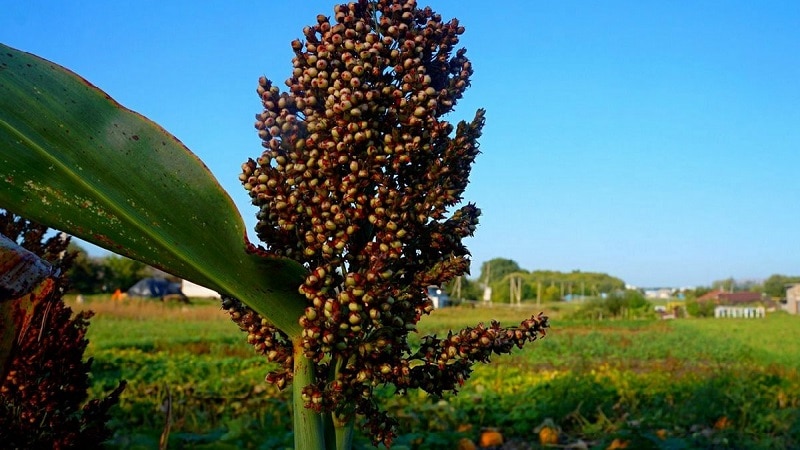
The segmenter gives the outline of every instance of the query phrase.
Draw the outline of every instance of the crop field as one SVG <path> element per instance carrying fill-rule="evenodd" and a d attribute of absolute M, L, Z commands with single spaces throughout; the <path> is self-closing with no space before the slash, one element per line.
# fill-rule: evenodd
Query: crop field
<path fill-rule="evenodd" d="M 539 436 L 551 438 L 557 430 L 559 448 L 743 448 L 800 448 L 800 318 L 774 312 L 765 319 L 704 319 L 577 322 L 568 319 L 569 304 L 542 305 L 553 326 L 546 338 L 508 356 L 495 357 L 491 365 L 479 365 L 458 395 L 435 398 L 416 392 L 402 398 L 385 391 L 384 405 L 401 423 L 401 432 L 393 448 L 456 449 L 464 438 L 477 443 L 482 430 L 499 430 L 506 443 L 504 448 L 543 448 Z M 198 301 L 189 306 L 130 301 L 119 303 L 91 297 L 86 304 L 69 303 L 75 309 L 93 309 L 96 313 L 89 330 L 89 356 L 93 357 L 93 395 L 111 389 L 121 378 L 129 382 L 119 406 L 115 408 L 111 425 L 115 433 L 110 445 L 114 448 L 157 448 L 170 411 L 169 448 L 291 448 L 292 440 L 288 395 L 263 382 L 269 366 L 250 349 L 243 335 L 213 301 Z M 421 322 L 421 333 L 437 333 L 495 319 L 508 326 L 540 310 L 532 305 L 519 308 L 451 308 L 438 310 Z M 371 448 L 366 438 L 359 435 L 356 448 Z"/>

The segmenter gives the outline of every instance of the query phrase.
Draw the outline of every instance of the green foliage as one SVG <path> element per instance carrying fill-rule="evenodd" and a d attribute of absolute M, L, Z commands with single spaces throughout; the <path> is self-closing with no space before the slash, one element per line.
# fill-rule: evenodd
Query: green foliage
<path fill-rule="evenodd" d="M 147 275 L 149 268 L 146 264 L 126 257 L 115 255 L 110 255 L 104 259 L 104 264 L 110 271 L 108 278 L 107 285 L 110 291 L 117 289 L 126 290 L 142 278 Z"/>
<path fill-rule="evenodd" d="M 562 296 L 561 289 L 554 284 L 552 284 L 542 289 L 543 290 L 541 298 L 545 302 L 554 302 L 562 300 Z"/>
<path fill-rule="evenodd" d="M 496 279 L 491 283 L 492 291 L 492 301 L 506 304 L 511 298 L 510 294 L 511 278 L 521 279 L 521 291 L 523 300 L 539 300 L 539 289 L 542 290 L 541 301 L 546 302 L 560 301 L 568 297 L 576 298 L 594 296 L 622 291 L 625 287 L 625 283 L 621 279 L 602 273 L 574 271 L 567 273 L 556 271 L 539 270 L 531 272 L 520 270 L 506 274 L 500 279 Z"/>
<path fill-rule="evenodd" d="M 386 390 L 379 399 L 400 421 L 400 434 L 395 444 L 419 449 L 453 448 L 461 437 L 476 440 L 481 427 L 498 427 L 508 439 L 534 441 L 533 429 L 550 417 L 563 429 L 563 442 L 576 443 L 579 438 L 594 448 L 607 448 L 615 438 L 632 442 L 628 448 L 649 448 L 635 443 L 650 442 L 652 448 L 730 448 L 733 441 L 745 448 L 795 448 L 800 442 L 800 328 L 795 317 L 774 314 L 762 320 L 595 321 L 591 322 L 557 321 L 558 333 L 551 333 L 534 351 L 524 350 L 512 356 L 496 357 L 491 365 L 478 366 L 457 396 L 442 399 L 416 392 L 404 398 Z M 291 448 L 292 437 L 286 414 L 290 403 L 287 395 L 263 383 L 264 361 L 256 357 L 213 304 L 200 302 L 186 311 L 177 306 L 118 305 L 114 309 L 95 303 L 88 306 L 100 310 L 90 331 L 90 351 L 95 358 L 95 388 L 100 391 L 122 376 L 131 380 L 112 425 L 116 433 L 111 444 L 116 448 L 142 448 L 156 444 L 165 419 L 161 409 L 168 385 L 173 393 L 174 425 L 169 448 Z M 493 314 L 502 321 L 513 321 L 530 314 L 531 310 L 449 308 L 435 311 L 428 321 L 421 322 L 421 333 L 435 333 L 469 324 Z M 357 433 L 354 448 L 370 448 L 368 437 Z M 732 423 L 727 429 L 714 428 L 723 416 Z M 146 313 L 125 318 L 139 310 Z"/>
<path fill-rule="evenodd" d="M 711 286 L 712 290 L 719 290 L 727 292 L 733 292 L 737 287 L 737 283 L 733 276 L 725 279 L 713 281 Z"/>
<path fill-rule="evenodd" d="M 501 279 L 495 281 L 491 284 L 492 290 L 492 301 L 500 303 L 508 303 L 511 299 L 511 286 L 512 280 L 522 280 L 521 291 L 522 298 L 527 300 L 536 298 L 536 286 L 526 282 L 525 281 L 528 275 L 526 272 L 514 272 L 506 275 Z"/>
<path fill-rule="evenodd" d="M 602 294 L 608 294 L 625 289 L 625 284 L 623 280 L 604 273 L 590 272 L 584 272 L 577 270 L 567 273 L 552 271 L 539 270 L 531 272 L 530 282 L 542 283 L 545 286 L 564 285 L 564 294 L 571 294 L 577 296 L 598 296 Z"/>
<path fill-rule="evenodd" d="M 70 292 L 85 294 L 112 292 L 116 289 L 126 290 L 143 277 L 147 276 L 150 271 L 150 267 L 141 262 L 117 255 L 111 255 L 100 258 L 91 258 L 85 250 L 77 245 L 70 243 L 70 250 L 76 254 L 72 267 L 67 271 Z"/>
<path fill-rule="evenodd" d="M 502 258 L 494 258 L 484 262 L 481 267 L 479 282 L 484 283 L 492 284 L 504 279 L 509 274 L 523 271 L 520 267 L 517 262 L 510 259 Z"/>
<path fill-rule="evenodd" d="M 92 260 L 84 249 L 71 242 L 68 249 L 76 255 L 71 268 L 67 271 L 66 276 L 69 282 L 69 288 L 70 292 L 74 292 L 87 294 L 103 292 L 102 291 L 104 273 L 101 266 L 96 261 Z"/>
<path fill-rule="evenodd" d="M 468 278 L 464 276 L 460 277 L 461 289 L 461 296 L 457 298 L 455 286 L 458 281 L 458 278 L 454 279 L 444 285 L 445 290 L 451 297 L 452 301 L 465 300 L 477 301 L 482 299 L 483 291 L 479 282 Z"/>
<path fill-rule="evenodd" d="M 777 274 L 773 274 L 763 282 L 763 292 L 768 295 L 775 298 L 784 298 L 786 295 L 786 291 L 787 285 L 798 283 L 800 283 L 800 276 L 789 276 Z"/>
<path fill-rule="evenodd" d="M 713 302 L 707 301 L 703 302 L 699 301 L 695 298 L 687 298 L 685 302 L 686 309 L 688 314 L 693 317 L 697 317 L 706 318 L 714 316 L 714 311 L 716 306 Z"/>
<path fill-rule="evenodd" d="M 688 290 L 684 291 L 684 293 L 686 300 L 691 300 L 696 299 L 712 291 L 711 287 L 698 287 L 692 290 Z"/>
<path fill-rule="evenodd" d="M 593 297 L 585 301 L 574 314 L 574 317 L 585 319 L 632 318 L 653 317 L 654 314 L 652 306 L 638 290 L 624 290 L 626 291 L 616 292 L 605 297 Z"/>
<path fill-rule="evenodd" d="M 246 252 L 244 224 L 233 202 L 202 163 L 173 136 L 151 121 L 121 106 L 104 93 L 70 71 L 43 59 L 0 44 L 0 177 L 0 206 L 50 227 L 65 231 L 105 248 L 162 269 L 177 276 L 237 297 L 269 318 L 277 326 L 295 336 L 301 332 L 296 319 L 303 313 L 303 298 L 296 292 L 305 271 L 297 262 L 275 257 L 268 259 Z M 141 167 L 148 168 L 130 177 L 131 170 Z"/>
<path fill-rule="evenodd" d="M 731 277 L 723 280 L 717 280 L 712 283 L 711 290 L 721 290 L 726 292 L 741 291 L 761 292 L 775 299 L 779 299 L 785 297 L 787 287 L 793 284 L 800 283 L 800 276 L 794 276 L 779 274 L 774 274 L 761 282 L 750 280 L 737 280 Z M 703 295 L 700 292 L 698 296 Z"/>

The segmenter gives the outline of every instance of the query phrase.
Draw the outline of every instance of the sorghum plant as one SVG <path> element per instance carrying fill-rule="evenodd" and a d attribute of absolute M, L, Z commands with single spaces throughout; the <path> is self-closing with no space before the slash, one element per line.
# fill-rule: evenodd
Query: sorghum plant
<path fill-rule="evenodd" d="M 301 395 L 305 408 L 331 414 L 341 443 L 347 440 L 348 427 L 357 415 L 364 417 L 364 429 L 376 442 L 391 443 L 396 422 L 380 411 L 372 395 L 377 386 L 394 384 L 400 393 L 415 387 L 435 395 L 454 390 L 469 376 L 473 362 L 487 362 L 491 353 L 506 353 L 545 332 L 547 317 L 532 317 L 514 329 L 503 329 L 496 323 L 469 328 L 443 338 L 427 335 L 419 348 L 411 348 L 407 338 L 422 317 L 433 309 L 426 287 L 443 284 L 468 270 L 469 254 L 461 240 L 474 232 L 481 211 L 470 203 L 448 213 L 461 202 L 484 123 L 484 110 L 478 110 L 473 120 L 453 126 L 445 119 L 469 85 L 473 69 L 464 49 L 455 49 L 464 28 L 454 19 L 447 22 L 429 8 L 419 8 L 414 0 L 384 0 L 336 5 L 332 18 L 322 15 L 303 31 L 304 41 L 294 40 L 293 74 L 284 82 L 289 90 L 284 92 L 263 76 L 256 89 L 264 108 L 254 122 L 265 149 L 258 159 L 245 162 L 240 179 L 259 210 L 256 231 L 267 247 L 256 251 L 295 259 L 309 270 L 299 290 L 308 303 L 300 322 L 304 330 L 298 343 L 292 341 L 231 298 L 224 302 L 257 350 L 282 366 L 266 378 L 282 388 L 294 376 L 293 345 L 313 364 L 313 378 L 303 380 Z"/>
<path fill-rule="evenodd" d="M 55 236 L 44 239 L 47 228 L 0 210 L 0 233 L 53 265 L 55 274 L 53 287 L 35 307 L 30 316 L 25 318 L 27 325 L 21 328 L 7 365 L 7 375 L 0 379 L 0 441 L 6 448 L 51 448 L 56 449 L 79 448 L 99 448 L 110 433 L 106 426 L 109 408 L 115 404 L 124 386 L 124 382 L 105 398 L 87 401 L 91 360 L 83 361 L 83 355 L 88 342 L 85 337 L 91 312 L 82 312 L 73 317 L 71 309 L 64 304 L 62 297 L 67 281 L 64 275 L 75 255 L 66 251 L 69 240 Z"/>
<path fill-rule="evenodd" d="M 396 424 L 378 405 L 374 396 L 377 387 L 391 384 L 401 393 L 418 388 L 437 396 L 454 391 L 470 376 L 472 365 L 544 336 L 548 318 L 537 315 L 512 328 L 480 324 L 443 337 L 426 336 L 414 347 L 407 339 L 432 306 L 426 294 L 428 285 L 440 285 L 468 270 L 469 254 L 461 240 L 475 232 L 480 212 L 472 203 L 460 206 L 484 122 L 484 110 L 478 110 L 472 120 L 452 125 L 446 119 L 469 85 L 473 67 L 458 43 L 464 27 L 408 0 L 361 1 L 336 6 L 331 17 L 323 15 L 303 30 L 304 39 L 291 42 L 295 54 L 286 92 L 262 76 L 256 89 L 264 107 L 254 122 L 265 150 L 257 159 L 244 162 L 240 179 L 259 210 L 256 231 L 263 245 L 250 245 L 233 203 L 206 169 L 180 142 L 155 124 L 123 108 L 87 82 L 52 62 L 0 45 L 0 206 L 225 294 L 223 304 L 258 352 L 279 365 L 266 379 L 280 387 L 293 386 L 295 446 L 302 449 L 351 447 L 352 428 L 358 420 L 375 443 L 391 444 Z M 121 182 L 117 174 L 141 165 L 149 169 Z"/>

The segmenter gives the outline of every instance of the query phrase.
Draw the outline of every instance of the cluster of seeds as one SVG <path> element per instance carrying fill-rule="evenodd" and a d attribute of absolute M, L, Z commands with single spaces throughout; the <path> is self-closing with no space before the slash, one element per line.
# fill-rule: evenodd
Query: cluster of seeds
<path fill-rule="evenodd" d="M 309 271 L 298 292 L 308 300 L 302 324 L 302 349 L 317 366 L 319 383 L 306 386 L 303 395 L 307 408 L 343 413 L 346 407 L 369 418 L 368 425 L 383 442 L 391 439 L 390 424 L 379 415 L 371 397 L 373 388 L 383 382 L 441 392 L 436 386 L 411 386 L 409 362 L 412 352 L 405 337 L 433 307 L 426 294 L 428 285 L 439 285 L 468 271 L 469 255 L 461 240 L 475 231 L 480 210 L 470 203 L 448 214 L 462 200 L 484 122 L 484 110 L 478 110 L 473 120 L 454 126 L 445 120 L 470 83 L 472 67 L 463 50 L 455 48 L 464 29 L 456 19 L 445 21 L 429 8 L 418 8 L 415 0 L 362 1 L 335 6 L 333 17 L 319 15 L 314 25 L 303 28 L 304 40 L 293 41 L 293 71 L 283 92 L 268 79 L 260 77 L 257 90 L 264 108 L 254 123 L 265 149 L 259 158 L 243 164 L 240 180 L 259 210 L 256 231 L 270 253 L 300 261 Z M 276 352 L 288 372 L 292 364 L 284 363 L 292 344 L 263 322 L 251 319 L 240 324 L 266 352 Z M 441 350 L 434 359 L 416 358 L 442 371 Z"/>
<path fill-rule="evenodd" d="M 88 342 L 85 337 L 92 312 L 82 311 L 75 314 L 63 301 L 62 296 L 69 286 L 66 274 L 78 254 L 68 251 L 69 239 L 56 235 L 48 238 L 48 228 L 14 215 L 7 211 L 0 210 L 0 234 L 52 264 L 55 275 L 47 280 L 52 289 L 37 300 L 34 309 L 14 319 L 25 318 L 30 326 L 20 327 L 11 356 L 5 363 L 8 370 L 0 380 L 0 438 L 3 448 L 95 448 L 112 434 L 105 423 L 109 420 L 109 409 L 117 403 L 125 385 L 124 381 L 105 397 L 93 398 L 87 401 L 92 360 L 83 360 Z M 3 297 L 3 301 L 15 301 Z"/>
<path fill-rule="evenodd" d="M 267 374 L 266 380 L 281 389 L 291 381 L 293 373 L 293 366 L 292 345 L 288 337 L 253 310 L 234 298 L 223 295 L 222 306 L 229 314 L 232 320 L 239 326 L 241 330 L 248 333 L 247 338 L 248 343 L 252 345 L 257 353 L 266 357 L 267 361 L 280 363 L 281 367 Z"/>

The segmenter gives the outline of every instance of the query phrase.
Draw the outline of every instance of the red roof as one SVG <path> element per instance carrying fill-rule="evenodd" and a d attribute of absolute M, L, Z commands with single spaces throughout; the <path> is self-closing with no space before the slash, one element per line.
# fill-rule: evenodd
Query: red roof
<path fill-rule="evenodd" d="M 712 291 L 698 298 L 697 301 L 712 301 L 718 304 L 741 304 L 759 302 L 763 300 L 762 294 L 755 292 L 738 292 L 728 293 L 720 291 Z"/>

